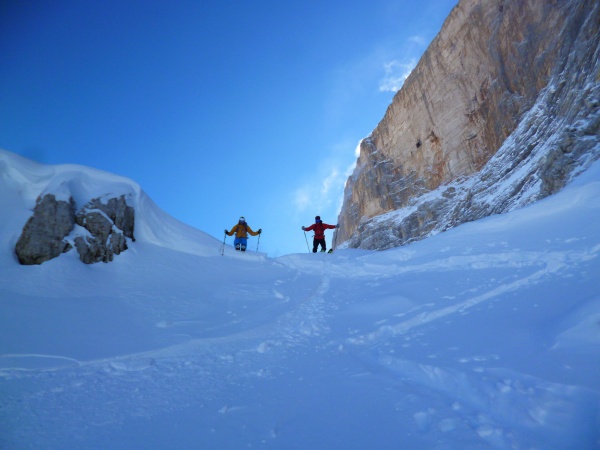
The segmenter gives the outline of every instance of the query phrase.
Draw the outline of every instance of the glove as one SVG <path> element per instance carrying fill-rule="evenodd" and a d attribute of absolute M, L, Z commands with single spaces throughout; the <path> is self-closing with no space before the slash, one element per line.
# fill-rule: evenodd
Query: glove
<path fill-rule="evenodd" d="M 337 223 L 336 228 L 339 228 L 341 226 L 338 224 Z"/>
<path fill-rule="evenodd" d="M 306 227 L 302 226 L 302 230 L 305 230 L 305 228 Z"/>
<path fill-rule="evenodd" d="M 262 229 L 259 229 L 258 232 L 258 234 L 261 234 L 262 233 Z"/>
<path fill-rule="evenodd" d="M 225 234 L 228 234 L 228 230 L 226 229 L 224 230 Z"/>

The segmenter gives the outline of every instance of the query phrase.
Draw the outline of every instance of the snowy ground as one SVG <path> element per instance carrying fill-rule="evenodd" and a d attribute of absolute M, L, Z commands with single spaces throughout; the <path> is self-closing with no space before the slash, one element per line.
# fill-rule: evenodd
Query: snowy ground
<path fill-rule="evenodd" d="M 39 266 L 20 267 L 11 251 L 37 194 L 30 178 L 42 169 L 0 155 L 0 225 L 0 449 L 249 449 L 453 449 L 476 448 L 587 449 L 600 447 L 600 167 L 598 163 L 560 193 L 521 210 L 471 223 L 409 246 L 383 252 L 344 250 L 331 254 L 295 254 L 272 259 L 258 253 L 236 254 L 229 246 L 220 257 L 220 242 L 159 215 L 148 198 L 141 222 L 147 227 L 130 249 L 108 264 L 83 265 L 72 252 Z M 42 184 L 57 176 L 55 171 L 35 179 Z M 19 181 L 24 167 L 30 169 L 27 181 Z M 168 227 L 170 239 L 156 238 Z"/>

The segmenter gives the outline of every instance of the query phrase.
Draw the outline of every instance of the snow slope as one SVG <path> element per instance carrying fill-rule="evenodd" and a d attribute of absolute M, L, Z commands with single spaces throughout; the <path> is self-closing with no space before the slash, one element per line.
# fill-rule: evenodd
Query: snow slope
<path fill-rule="evenodd" d="M 40 166 L 3 151 L 0 160 L 0 449 L 267 448 L 271 449 L 528 448 L 551 449 L 600 448 L 600 163 L 596 164 L 559 193 L 520 210 L 470 223 L 411 245 L 382 252 L 344 249 L 333 254 L 294 254 L 272 259 L 256 253 L 236 254 L 229 246 L 220 257 L 220 242 L 165 215 L 130 180 L 76 166 Z M 39 192 L 60 187 L 81 198 L 109 190 L 132 193 L 136 209 L 136 243 L 109 264 L 83 265 L 72 252 L 38 266 L 19 266 L 12 249 Z"/>

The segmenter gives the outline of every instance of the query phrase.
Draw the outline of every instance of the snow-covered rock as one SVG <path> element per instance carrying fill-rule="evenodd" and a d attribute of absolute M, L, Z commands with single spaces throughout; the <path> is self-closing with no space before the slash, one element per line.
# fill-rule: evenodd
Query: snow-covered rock
<path fill-rule="evenodd" d="M 110 262 L 115 254 L 119 254 L 127 249 L 127 238 L 133 241 L 134 221 L 134 208 L 127 205 L 125 197 L 111 198 L 105 203 L 100 199 L 93 199 L 76 212 L 75 203 L 71 196 L 68 201 L 56 199 L 55 194 L 47 193 L 42 197 L 38 197 L 32 216 L 27 222 L 15 247 L 15 252 L 21 264 L 27 265 L 40 264 L 69 251 L 75 246 L 82 262 L 88 264 L 101 261 Z"/>
<path fill-rule="evenodd" d="M 134 220 L 135 216 L 133 207 L 128 205 L 124 195 L 117 198 L 109 198 L 104 204 L 103 199 L 93 199 L 82 208 L 75 216 L 76 223 L 90 233 L 88 234 L 74 236 L 75 245 L 82 261 L 88 264 L 101 261 L 110 262 L 115 254 L 119 254 L 127 249 L 127 238 L 134 241 Z"/>
<path fill-rule="evenodd" d="M 66 252 L 79 254 L 81 260 L 87 263 L 112 260 L 113 255 L 121 253 L 133 243 L 149 243 L 196 255 L 219 254 L 221 242 L 201 231 L 180 222 L 163 212 L 133 180 L 91 168 L 77 165 L 42 165 L 26 159 L 5 150 L 0 150 L 0 206 L 11 213 L 0 222 L 0 245 L 8 247 L 13 255 L 24 264 L 40 264 Z M 76 246 L 78 252 L 68 252 Z"/>

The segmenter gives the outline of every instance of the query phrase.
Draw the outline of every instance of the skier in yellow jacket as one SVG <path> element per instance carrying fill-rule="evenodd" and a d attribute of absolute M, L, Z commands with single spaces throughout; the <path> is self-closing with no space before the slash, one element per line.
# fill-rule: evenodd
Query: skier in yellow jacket
<path fill-rule="evenodd" d="M 234 245 L 236 250 L 246 251 L 247 246 L 247 242 L 248 234 L 256 236 L 262 233 L 262 229 L 260 229 L 255 233 L 246 222 L 245 217 L 241 216 L 237 224 L 232 227 L 231 231 L 225 230 L 225 232 L 228 236 L 232 236 L 235 232 L 235 236 Z"/>

